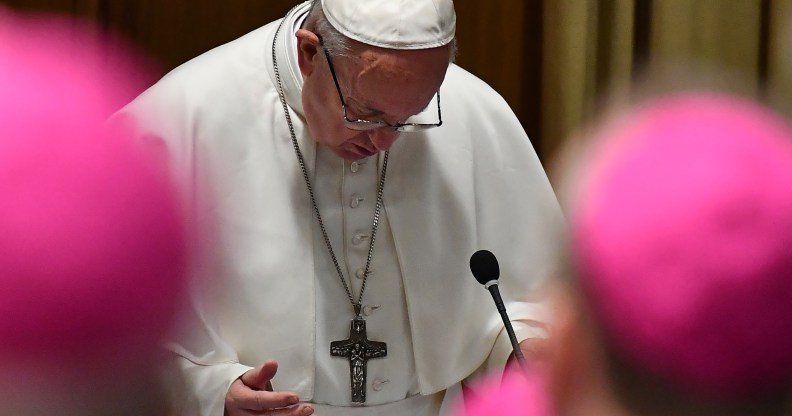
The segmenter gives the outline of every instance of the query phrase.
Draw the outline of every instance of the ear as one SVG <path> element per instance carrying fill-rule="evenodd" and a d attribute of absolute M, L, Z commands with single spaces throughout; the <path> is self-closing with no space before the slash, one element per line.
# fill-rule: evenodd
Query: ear
<path fill-rule="evenodd" d="M 300 29 L 296 32 L 297 40 L 298 64 L 303 77 L 306 78 L 312 74 L 318 63 L 321 58 L 320 44 L 319 37 L 315 33 L 305 29 Z"/>

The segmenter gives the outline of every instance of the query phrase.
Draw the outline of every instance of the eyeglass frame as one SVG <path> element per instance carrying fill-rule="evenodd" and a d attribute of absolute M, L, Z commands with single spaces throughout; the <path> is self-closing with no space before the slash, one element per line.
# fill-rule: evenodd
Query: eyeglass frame
<path fill-rule="evenodd" d="M 399 123 L 393 124 L 383 121 L 377 121 L 358 119 L 353 120 L 349 119 L 345 102 L 330 55 L 320 36 L 320 45 L 327 60 L 328 64 L 339 98 L 342 108 L 345 127 L 353 130 L 362 131 L 374 130 L 380 128 L 390 128 L 399 132 L 411 132 L 422 131 L 434 128 L 439 127 L 443 124 L 440 105 L 440 94 L 438 89 L 436 95 L 437 101 L 438 123 Z"/>

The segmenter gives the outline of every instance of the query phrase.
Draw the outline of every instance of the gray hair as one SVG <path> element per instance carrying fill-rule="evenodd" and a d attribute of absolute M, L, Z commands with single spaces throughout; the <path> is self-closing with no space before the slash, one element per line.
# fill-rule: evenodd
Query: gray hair
<path fill-rule="evenodd" d="M 323 45 L 332 56 L 350 56 L 352 51 L 352 40 L 338 31 L 335 27 L 330 24 L 326 17 L 321 4 L 321 0 L 313 0 L 311 7 L 303 25 L 307 29 L 312 31 L 322 38 Z"/>
<path fill-rule="evenodd" d="M 348 57 L 353 54 L 353 43 L 351 39 L 341 33 L 327 20 L 321 4 L 321 0 L 313 0 L 308 14 L 304 23 L 305 28 L 312 31 L 321 37 L 324 46 L 328 52 L 333 56 L 343 56 Z M 455 62 L 457 51 L 457 41 L 455 37 L 450 43 L 449 63 Z"/>

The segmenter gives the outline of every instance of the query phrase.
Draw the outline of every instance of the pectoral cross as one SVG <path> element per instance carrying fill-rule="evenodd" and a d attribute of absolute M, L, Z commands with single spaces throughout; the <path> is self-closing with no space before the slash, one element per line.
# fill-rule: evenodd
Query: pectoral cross
<path fill-rule="evenodd" d="M 386 343 L 368 340 L 366 333 L 366 324 L 364 319 L 357 315 L 351 322 L 351 327 L 349 339 L 331 342 L 330 350 L 332 356 L 345 357 L 349 360 L 351 384 L 351 402 L 357 404 L 363 404 L 366 399 L 366 367 L 368 359 L 385 357 L 387 353 Z"/>

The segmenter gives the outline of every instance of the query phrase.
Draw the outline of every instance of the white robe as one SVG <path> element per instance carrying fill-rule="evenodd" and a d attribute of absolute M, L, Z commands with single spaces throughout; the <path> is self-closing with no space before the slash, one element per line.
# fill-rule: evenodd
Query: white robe
<path fill-rule="evenodd" d="M 318 356 L 329 353 L 329 346 L 316 340 L 316 322 L 330 319 L 316 316 L 317 279 L 339 279 L 335 276 L 315 276 L 316 261 L 325 261 L 315 236 L 318 228 L 292 144 L 275 83 L 271 51 L 278 20 L 179 66 L 116 115 L 135 124 L 140 136 L 164 141 L 176 177 L 185 183 L 198 200 L 209 189 L 208 212 L 216 226 L 211 242 L 216 250 L 215 262 L 199 271 L 210 279 L 194 288 L 195 333 L 171 346 L 180 357 L 188 383 L 200 402 L 200 415 L 222 416 L 227 387 L 241 374 L 268 359 L 277 359 L 281 367 L 273 383 L 278 390 L 296 391 L 304 402 L 313 400 Z M 375 256 L 391 256 L 400 278 L 414 362 L 412 379 L 420 395 L 440 393 L 477 372 L 501 368 L 510 352 L 510 343 L 489 294 L 470 276 L 468 257 L 478 249 L 490 249 L 500 258 L 500 289 L 520 339 L 544 335 L 545 312 L 535 295 L 537 287 L 557 270 L 559 246 L 556 235 L 563 217 L 544 171 L 522 127 L 504 100 L 481 80 L 452 64 L 441 88 L 443 126 L 401 138 L 392 146 L 384 195 L 384 212 L 390 233 L 376 239 L 388 239 L 392 250 L 375 251 Z M 276 56 L 295 131 L 310 173 L 315 171 L 316 146 L 305 125 L 300 94 L 302 81 L 295 57 L 294 18 L 305 11 L 305 3 L 289 16 L 276 45 Z M 338 318 L 347 329 L 335 339 L 347 338 L 351 307 L 347 298 L 323 299 L 325 305 L 338 304 Z M 387 338 L 388 328 L 378 328 L 379 338 L 369 329 L 370 339 Z M 381 414 L 405 414 L 396 407 Z M 338 375 L 348 387 L 348 372 Z M 351 271 L 357 266 L 343 265 Z"/>

